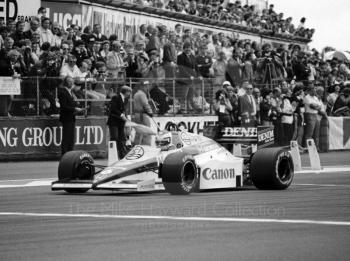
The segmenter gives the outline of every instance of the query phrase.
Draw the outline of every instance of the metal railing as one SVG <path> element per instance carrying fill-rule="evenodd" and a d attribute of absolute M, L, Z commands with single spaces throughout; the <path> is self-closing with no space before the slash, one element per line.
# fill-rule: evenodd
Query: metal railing
<path fill-rule="evenodd" d="M 127 85 L 132 89 L 132 94 L 129 100 L 129 104 L 128 113 L 133 115 L 134 105 L 133 96 L 139 88 L 145 81 L 149 81 L 148 98 L 153 100 L 154 108 L 154 113 L 158 115 L 166 115 L 188 114 L 193 115 L 214 114 L 212 106 L 216 91 L 222 87 L 213 78 L 164 78 L 160 79 L 146 78 L 109 79 L 107 78 L 103 79 L 95 78 L 93 79 L 86 78 L 77 80 L 72 90 L 79 107 L 86 108 L 84 116 L 99 116 L 108 115 L 110 97 L 119 92 L 122 86 Z M 13 117 L 20 116 L 55 116 L 59 114 L 59 101 L 58 96 L 59 88 L 63 87 L 61 78 L 57 77 L 21 77 L 21 94 L 9 97 L 8 115 Z M 2 111 L 0 116 L 7 116 L 6 112 Z"/>

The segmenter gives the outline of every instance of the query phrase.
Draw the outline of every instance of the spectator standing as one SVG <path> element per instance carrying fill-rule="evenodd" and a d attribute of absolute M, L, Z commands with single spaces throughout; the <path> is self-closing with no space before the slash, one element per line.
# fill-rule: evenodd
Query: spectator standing
<path fill-rule="evenodd" d="M 82 77 L 81 76 L 81 72 L 76 63 L 77 60 L 75 56 L 70 54 L 67 59 L 67 63 L 63 64 L 60 70 L 60 76 L 63 80 L 64 79 L 68 76 L 69 76 L 74 79 Z"/>
<path fill-rule="evenodd" d="M 232 107 L 232 111 L 230 112 L 231 120 L 233 126 L 238 126 L 239 124 L 238 116 L 239 110 L 238 100 L 237 89 L 228 84 L 229 85 L 224 85 L 224 89 L 225 89 L 228 95 L 228 98 Z M 230 82 L 225 82 L 228 83 Z"/>
<path fill-rule="evenodd" d="M 255 101 L 256 107 L 256 117 L 257 123 L 259 126 L 261 122 L 260 117 L 260 105 L 262 101 L 261 93 L 259 88 L 253 88 L 253 96 Z"/>
<path fill-rule="evenodd" d="M 174 78 L 175 76 L 177 57 L 176 47 L 175 46 L 176 36 L 175 32 L 170 32 L 169 34 L 169 38 L 163 49 L 163 64 L 165 71 L 165 76 L 168 78 Z"/>
<path fill-rule="evenodd" d="M 72 50 L 72 54 L 76 57 L 77 61 L 77 66 L 81 66 L 81 62 L 82 63 L 84 59 L 88 59 L 90 57 L 87 50 L 85 46 L 85 44 L 83 40 L 78 40 L 75 42 L 75 46 L 73 52 Z"/>
<path fill-rule="evenodd" d="M 255 100 L 253 94 L 253 87 L 250 83 L 248 86 L 247 84 L 246 89 L 245 88 L 246 93 L 238 98 L 239 110 L 239 115 L 241 119 L 241 125 L 244 126 L 255 126 L 256 124 L 256 118 L 257 108 Z"/>
<path fill-rule="evenodd" d="M 62 35 L 61 28 L 59 24 L 55 22 L 55 23 L 52 24 L 52 29 L 53 37 L 51 45 L 54 46 L 60 47 L 62 43 Z"/>
<path fill-rule="evenodd" d="M 304 99 L 305 111 L 304 118 L 305 116 L 305 142 L 309 139 L 314 139 L 315 144 L 318 149 L 319 147 L 319 139 L 320 123 L 318 119 L 318 114 L 322 109 L 322 102 L 318 99 L 316 95 L 316 91 L 314 86 L 309 86 L 307 90 L 307 94 Z"/>
<path fill-rule="evenodd" d="M 128 48 L 126 52 L 127 52 L 126 57 L 124 60 L 127 65 L 126 70 L 125 68 L 126 73 L 126 77 L 129 78 L 136 78 L 139 76 L 136 71 L 137 71 L 138 67 L 137 62 L 135 55 L 135 52 L 133 48 Z"/>
<path fill-rule="evenodd" d="M 114 41 L 111 46 L 111 50 L 108 54 L 107 56 L 107 60 L 106 64 L 108 72 L 110 78 L 118 79 L 124 71 L 125 64 L 123 60 L 123 58 L 120 52 L 121 50 L 121 43 L 118 41 Z"/>
<path fill-rule="evenodd" d="M 214 92 L 212 93 L 216 93 L 216 91 L 218 91 L 225 80 L 225 75 L 227 63 L 227 61 L 225 53 L 222 51 L 221 50 L 218 54 L 218 59 L 214 61 L 212 68 L 213 68 L 214 72 Z"/>
<path fill-rule="evenodd" d="M 54 38 L 52 31 L 50 30 L 50 26 L 51 22 L 49 18 L 43 18 L 41 22 L 41 27 L 37 29 L 40 36 L 40 45 L 41 45 L 46 42 L 50 43 L 50 45 L 51 45 L 53 41 L 53 36 Z"/>
<path fill-rule="evenodd" d="M 340 93 L 336 101 L 335 102 L 333 109 L 333 115 L 336 116 L 350 116 L 350 89 L 349 87 L 345 87 Z"/>
<path fill-rule="evenodd" d="M 183 29 L 181 24 L 176 24 L 175 27 L 175 33 L 177 37 L 182 38 L 183 33 L 182 29 Z"/>
<path fill-rule="evenodd" d="M 37 12 L 37 18 L 41 20 L 42 20 L 46 17 L 47 13 L 47 11 L 45 7 L 40 7 Z"/>
<path fill-rule="evenodd" d="M 303 146 L 304 126 L 304 115 L 305 109 L 303 101 L 304 97 L 303 85 L 304 84 L 300 83 L 294 87 L 293 92 L 291 99 L 292 106 L 295 108 L 294 113 L 294 120 L 295 124 L 294 125 L 296 129 L 295 128 L 293 139 L 297 141 L 299 146 L 301 147 Z"/>
<path fill-rule="evenodd" d="M 279 145 L 281 145 L 282 136 L 281 117 L 281 108 L 282 102 L 281 93 L 281 89 L 277 87 L 273 89 L 272 93 L 271 102 L 271 120 L 273 124 L 274 128 L 275 138 L 275 143 Z"/>
<path fill-rule="evenodd" d="M 198 68 L 199 73 L 202 77 L 206 78 L 210 78 L 210 69 L 213 63 L 213 62 L 210 56 L 207 55 L 208 48 L 205 44 L 205 46 L 201 46 L 199 49 L 198 55 L 196 57 L 196 61 Z"/>
<path fill-rule="evenodd" d="M 106 40 L 102 42 L 102 50 L 100 52 L 101 57 L 105 60 L 103 61 L 106 62 L 108 53 L 110 52 L 110 42 L 107 40 Z"/>
<path fill-rule="evenodd" d="M 262 100 L 260 104 L 260 121 L 262 126 L 271 126 L 272 124 L 270 116 L 271 116 L 271 111 L 272 107 L 271 102 L 271 98 L 270 96 L 272 92 L 270 89 L 267 88 L 262 90 Z"/>
<path fill-rule="evenodd" d="M 227 92 L 223 89 L 221 89 L 216 93 L 214 103 L 214 109 L 216 113 L 218 116 L 218 121 L 220 126 L 223 127 L 230 127 L 232 126 L 232 122 L 231 117 L 232 106 L 228 98 Z"/>
<path fill-rule="evenodd" d="M 177 96 L 182 97 L 186 97 L 187 101 L 186 101 L 188 110 L 192 108 L 190 104 L 192 100 L 193 96 L 193 89 L 192 82 L 195 77 L 197 77 L 198 73 L 198 66 L 196 62 L 196 59 L 192 52 L 192 48 L 190 43 L 186 42 L 183 46 L 183 51 L 177 58 L 178 71 L 179 73 L 177 77 L 181 79 L 179 81 L 181 85 L 179 87 L 183 89 L 179 92 L 177 92 Z"/>
<path fill-rule="evenodd" d="M 125 124 L 127 120 L 126 110 L 128 102 L 128 98 L 130 97 L 132 91 L 130 87 L 126 86 L 123 86 L 119 94 L 113 96 L 110 103 L 109 117 L 108 118 L 107 124 L 109 127 L 110 137 L 110 141 L 114 141 L 117 143 L 117 147 L 119 160 L 123 158 L 127 154 L 126 143 L 126 137 L 124 129 L 125 129 Z"/>
<path fill-rule="evenodd" d="M 84 27 L 83 32 L 81 36 L 81 39 L 86 43 L 92 42 L 90 41 L 96 42 L 95 37 L 90 38 L 91 34 L 92 36 L 93 31 L 92 27 L 89 25 Z"/>
<path fill-rule="evenodd" d="M 136 44 L 136 42 L 141 41 L 145 42 L 147 39 L 146 35 L 147 29 L 146 24 L 142 24 L 139 28 L 139 32 L 133 36 L 133 43 Z"/>
<path fill-rule="evenodd" d="M 26 69 L 23 60 L 20 55 L 20 53 L 16 50 L 10 50 L 9 52 L 5 54 L 6 56 L 5 57 L 0 59 L 0 76 L 12 77 L 18 77 L 24 74 Z M 11 104 L 11 97 L 7 95 L 0 95 L 0 116 L 8 116 L 8 112 L 10 108 Z"/>
<path fill-rule="evenodd" d="M 232 85 L 241 85 L 242 81 L 242 69 L 244 66 L 244 64 L 241 59 L 242 59 L 242 51 L 240 48 L 236 48 L 234 51 L 232 58 L 229 59 L 227 63 L 226 72 L 226 78 L 230 81 Z"/>
<path fill-rule="evenodd" d="M 244 63 L 243 74 L 243 78 L 245 81 L 252 82 L 254 81 L 254 72 L 253 68 L 254 54 L 251 52 L 250 52 L 246 54 L 246 58 Z"/>
<path fill-rule="evenodd" d="M 332 115 L 331 114 L 333 110 L 333 107 L 338 97 L 340 92 L 340 88 L 339 84 L 337 84 L 332 86 L 331 85 L 329 92 L 330 92 L 328 96 L 327 97 L 327 110 L 326 110 L 328 115 Z"/>
<path fill-rule="evenodd" d="M 102 30 L 100 29 L 102 29 L 100 24 L 94 24 L 93 29 L 93 30 L 92 34 L 88 37 L 90 41 L 92 39 L 93 39 L 98 42 L 103 42 L 107 40 L 107 37 L 106 36 L 102 34 Z"/>
<path fill-rule="evenodd" d="M 9 35 L 13 34 L 16 30 L 16 21 L 12 19 L 8 19 L 7 22 L 7 30 Z"/>
<path fill-rule="evenodd" d="M 4 40 L 4 46 L 0 51 L 0 60 L 5 60 L 8 54 L 12 49 L 13 51 L 14 41 L 11 37 L 6 37 Z"/>
<path fill-rule="evenodd" d="M 146 126 L 149 127 L 151 126 L 151 118 L 153 117 L 153 113 L 151 108 L 149 104 L 149 82 L 147 81 L 143 81 L 138 91 L 135 93 L 134 98 L 134 106 L 135 118 L 135 122 Z M 135 142 L 139 144 L 146 145 L 151 145 L 151 137 L 148 135 L 145 136 L 139 133 L 136 133 L 135 138 Z"/>
<path fill-rule="evenodd" d="M 283 96 L 282 100 L 281 109 L 281 128 L 282 126 L 281 145 L 284 146 L 288 146 L 293 137 L 294 128 L 293 124 L 294 120 L 293 114 L 295 109 L 292 105 L 290 97 L 290 92 L 287 93 L 287 94 Z"/>
<path fill-rule="evenodd" d="M 21 20 L 19 20 L 16 24 L 16 29 L 14 33 L 10 35 L 12 36 L 10 37 L 14 40 L 14 44 L 15 46 L 20 47 L 20 41 L 26 39 L 26 35 L 24 33 L 25 26 L 25 22 Z"/>
<path fill-rule="evenodd" d="M 76 103 L 72 91 L 74 84 L 74 79 L 68 75 L 64 80 L 63 85 L 60 89 L 58 93 L 58 97 L 60 105 L 60 115 L 59 119 L 62 124 L 62 138 L 61 147 L 62 157 L 66 152 L 74 150 L 75 134 L 75 119 L 76 121 L 75 115 L 78 113 L 83 111 L 83 109 L 79 108 Z"/>

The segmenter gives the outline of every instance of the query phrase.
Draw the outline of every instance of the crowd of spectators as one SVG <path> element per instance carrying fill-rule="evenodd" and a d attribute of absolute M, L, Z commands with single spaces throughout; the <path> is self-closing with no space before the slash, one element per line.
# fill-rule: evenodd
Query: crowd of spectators
<path fill-rule="evenodd" d="M 159 0 L 135 0 L 134 3 L 139 4 L 143 6 L 147 6 L 164 9 L 176 12 L 210 19 L 239 25 L 249 28 L 255 28 L 261 31 L 268 31 L 276 34 L 293 35 L 308 39 L 312 39 L 315 32 L 315 29 L 310 29 L 305 27 L 306 18 L 302 18 L 297 26 L 293 25 L 293 17 L 285 17 L 285 14 L 276 12 L 272 3 L 269 7 L 260 11 L 253 5 L 244 4 L 239 0 L 235 1 L 213 0 L 171 0 L 167 1 Z"/>
<path fill-rule="evenodd" d="M 305 131 L 305 137 L 316 135 L 320 120 L 317 115 L 349 115 L 350 93 L 346 85 L 350 75 L 349 62 L 336 59 L 324 62 L 318 50 L 304 51 L 297 45 L 280 45 L 277 49 L 268 43 L 262 45 L 254 41 L 241 39 L 220 33 L 211 35 L 192 31 L 178 23 L 173 29 L 165 26 L 142 25 L 132 39 L 120 39 L 115 35 L 106 36 L 102 33 L 100 24 L 81 28 L 77 25 L 72 25 L 68 28 L 63 28 L 45 16 L 45 9 L 39 9 L 39 17 L 31 19 L 29 30 L 24 31 L 24 22 L 0 21 L 0 76 L 40 77 L 41 112 L 47 115 L 58 114 L 57 89 L 67 75 L 75 79 L 74 95 L 79 99 L 87 97 L 93 100 L 105 100 L 114 94 L 113 84 L 106 85 L 106 81 L 114 82 L 118 80 L 149 78 L 153 88 L 149 92 L 158 107 L 158 113 L 163 114 L 170 110 L 183 112 L 182 107 L 191 112 L 203 114 L 215 112 L 226 125 L 250 124 L 259 124 L 279 126 L 277 131 L 282 145 L 292 138 L 290 125 L 295 124 Z M 24 96 L 36 95 L 36 80 L 22 83 L 22 91 Z M 7 116 L 8 110 L 13 111 L 10 96 L 1 96 L 1 116 Z M 249 105 L 254 98 L 254 105 L 247 109 L 241 104 Z M 269 17 L 273 13 L 270 6 Z M 303 114 L 316 114 L 307 117 Z"/>

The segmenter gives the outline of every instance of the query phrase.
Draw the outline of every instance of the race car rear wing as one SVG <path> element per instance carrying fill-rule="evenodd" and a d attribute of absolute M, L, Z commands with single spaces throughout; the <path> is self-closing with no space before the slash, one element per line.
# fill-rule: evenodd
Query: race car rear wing
<path fill-rule="evenodd" d="M 274 126 L 243 127 L 224 127 L 220 128 L 219 126 L 206 126 L 203 131 L 203 135 L 216 141 L 221 144 L 236 144 L 253 145 L 257 145 L 258 149 L 274 145 Z"/>

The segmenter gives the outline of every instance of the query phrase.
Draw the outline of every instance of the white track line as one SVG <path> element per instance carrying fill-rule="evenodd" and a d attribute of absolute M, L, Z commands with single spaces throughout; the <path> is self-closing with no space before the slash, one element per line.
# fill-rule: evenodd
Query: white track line
<path fill-rule="evenodd" d="M 292 184 L 292 186 L 311 186 L 326 187 L 339 187 L 350 188 L 350 185 L 346 184 Z"/>
<path fill-rule="evenodd" d="M 215 217 L 192 217 L 170 216 L 153 216 L 131 215 L 114 215 L 92 214 L 75 214 L 53 213 L 44 213 L 10 212 L 0 212 L 0 216 L 15 216 L 38 217 L 53 217 L 76 218 L 89 218 L 112 219 L 137 219 L 160 220 L 185 221 L 212 222 L 229 222 L 236 223 L 234 222 L 257 223 L 280 223 L 310 225 L 318 225 L 341 226 L 350 226 L 350 221 L 340 221 L 304 220 L 282 219 L 266 219 L 244 218 Z"/>
<path fill-rule="evenodd" d="M 295 174 L 301 174 L 318 173 L 328 173 L 345 172 L 350 172 L 350 166 L 327 166 L 329 167 L 325 167 L 321 170 L 318 170 L 304 169 L 300 171 L 295 171 Z"/>
<path fill-rule="evenodd" d="M 28 180 L 6 180 L 0 181 L 0 189 L 3 188 L 11 188 L 30 187 L 51 186 L 51 184 L 55 179 L 32 179 Z"/>

